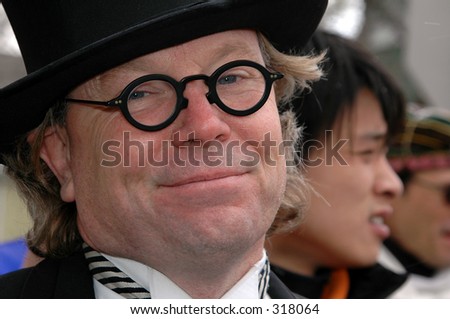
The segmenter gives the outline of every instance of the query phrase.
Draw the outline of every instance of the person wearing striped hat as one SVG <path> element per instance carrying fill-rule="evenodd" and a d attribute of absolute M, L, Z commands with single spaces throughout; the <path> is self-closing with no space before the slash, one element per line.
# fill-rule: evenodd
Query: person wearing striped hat
<path fill-rule="evenodd" d="M 418 108 L 412 106 L 405 127 L 395 140 L 389 152 L 389 161 L 403 182 L 405 190 L 402 196 L 396 199 L 393 204 L 394 212 L 386 221 L 391 230 L 391 237 L 387 240 L 380 256 L 380 263 L 398 273 L 407 273 L 409 278 L 403 285 L 389 297 L 394 298 L 450 298 L 450 110 L 438 107 L 430 107 Z"/>

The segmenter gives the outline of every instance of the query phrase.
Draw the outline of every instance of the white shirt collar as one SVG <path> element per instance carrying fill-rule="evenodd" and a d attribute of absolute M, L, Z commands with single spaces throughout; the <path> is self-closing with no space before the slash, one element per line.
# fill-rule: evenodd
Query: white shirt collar
<path fill-rule="evenodd" d="M 110 256 L 105 254 L 101 254 L 114 264 L 118 268 L 143 287 L 151 292 L 152 298 L 157 299 L 192 299 L 187 293 L 162 273 L 150 267 L 135 261 L 123 258 Z M 267 259 L 267 256 L 264 250 L 263 257 L 256 263 L 250 269 L 221 299 L 259 299 L 258 289 L 259 281 L 259 275 L 264 266 Z M 97 299 L 119 299 L 123 297 L 103 285 L 94 279 L 94 291 Z M 270 298 L 266 293 L 265 298 Z"/>

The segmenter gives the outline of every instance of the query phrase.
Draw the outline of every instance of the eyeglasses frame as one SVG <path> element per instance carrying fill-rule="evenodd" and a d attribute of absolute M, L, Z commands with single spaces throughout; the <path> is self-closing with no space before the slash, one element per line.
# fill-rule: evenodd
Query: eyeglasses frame
<path fill-rule="evenodd" d="M 204 74 L 200 74 L 187 76 L 178 81 L 168 75 L 160 74 L 153 74 L 141 76 L 128 84 L 117 97 L 107 101 L 101 101 L 67 98 L 63 101 L 84 104 L 98 105 L 108 107 L 118 107 L 128 122 L 137 128 L 144 131 L 158 131 L 163 129 L 173 123 L 183 109 L 187 108 L 189 100 L 183 96 L 187 83 L 192 81 L 203 80 L 209 89 L 205 96 L 210 104 L 216 104 L 220 109 L 229 114 L 236 116 L 246 116 L 256 112 L 265 104 L 270 94 L 273 82 L 284 77 L 280 72 L 271 72 L 259 63 L 247 60 L 236 60 L 227 63 L 218 68 L 209 76 Z M 134 89 L 140 84 L 152 80 L 161 80 L 170 83 L 175 89 L 177 96 L 177 101 L 174 112 L 167 120 L 160 124 L 151 126 L 145 125 L 135 120 L 131 115 L 128 109 L 127 102 L 129 96 Z M 256 105 L 246 110 L 236 110 L 229 107 L 222 102 L 217 94 L 216 83 L 219 77 L 226 71 L 237 66 L 247 66 L 255 68 L 262 73 L 265 80 L 265 90 L 263 95 Z"/>

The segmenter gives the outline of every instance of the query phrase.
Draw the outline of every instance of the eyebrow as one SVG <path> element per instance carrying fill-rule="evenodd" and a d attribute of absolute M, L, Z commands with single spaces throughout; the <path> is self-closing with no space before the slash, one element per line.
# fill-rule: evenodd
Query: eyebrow
<path fill-rule="evenodd" d="M 377 140 L 384 139 L 387 137 L 387 133 L 385 132 L 369 132 L 359 135 L 358 137 L 363 139 L 366 140 Z"/>
<path fill-rule="evenodd" d="M 376 142 L 376 143 L 380 142 L 387 143 L 388 137 L 388 136 L 387 132 L 383 132 L 379 131 L 381 132 L 366 132 L 362 134 L 356 136 L 356 140 L 363 142 Z"/>
<path fill-rule="evenodd" d="M 263 56 L 259 47 L 257 51 L 253 50 L 245 43 L 241 42 L 237 42 L 237 43 L 222 45 L 214 50 L 217 51 L 212 55 L 214 59 L 220 60 L 225 58 L 231 55 L 241 57 L 246 57 L 248 60 L 248 55 L 252 58 L 259 58 Z"/>

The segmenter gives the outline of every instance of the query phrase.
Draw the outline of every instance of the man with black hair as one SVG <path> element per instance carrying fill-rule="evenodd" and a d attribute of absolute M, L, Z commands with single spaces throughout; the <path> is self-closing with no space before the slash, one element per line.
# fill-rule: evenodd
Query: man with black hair
<path fill-rule="evenodd" d="M 389 236 L 389 229 L 384 221 L 393 213 L 392 201 L 402 193 L 401 182 L 387 161 L 386 154 L 390 141 L 403 122 L 404 104 L 402 93 L 375 57 L 356 42 L 325 31 L 316 31 L 306 49 L 308 53 L 328 52 L 323 67 L 326 74 L 325 78 L 313 84 L 312 90 L 294 101 L 298 124 L 303 126 L 304 140 L 297 148 L 304 162 L 304 173 L 314 189 L 311 204 L 301 225 L 290 233 L 277 235 L 268 239 L 267 246 L 272 268 L 291 290 L 309 298 L 384 298 L 405 281 L 404 276 L 393 273 L 375 264 L 383 241 Z"/>

